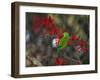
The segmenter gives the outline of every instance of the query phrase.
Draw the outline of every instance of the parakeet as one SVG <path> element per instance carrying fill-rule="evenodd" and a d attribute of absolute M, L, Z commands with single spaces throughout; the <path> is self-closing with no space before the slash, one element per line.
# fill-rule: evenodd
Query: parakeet
<path fill-rule="evenodd" d="M 68 33 L 66 32 L 64 32 L 63 35 L 64 36 L 60 39 L 58 48 L 61 49 L 65 48 L 66 47 L 70 37 Z"/>

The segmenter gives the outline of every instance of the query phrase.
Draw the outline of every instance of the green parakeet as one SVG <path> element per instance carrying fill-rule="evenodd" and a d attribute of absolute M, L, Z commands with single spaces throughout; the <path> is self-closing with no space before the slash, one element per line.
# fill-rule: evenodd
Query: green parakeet
<path fill-rule="evenodd" d="M 69 33 L 65 32 L 63 33 L 63 37 L 60 39 L 57 52 L 60 52 L 58 51 L 66 47 L 69 39 L 70 38 Z"/>

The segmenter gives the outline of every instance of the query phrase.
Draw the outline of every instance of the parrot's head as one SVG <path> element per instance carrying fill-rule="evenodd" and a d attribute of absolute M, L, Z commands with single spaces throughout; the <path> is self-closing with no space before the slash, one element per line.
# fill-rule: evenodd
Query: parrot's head
<path fill-rule="evenodd" d="M 64 37 L 69 37 L 69 33 L 65 32 L 63 34 Z"/>

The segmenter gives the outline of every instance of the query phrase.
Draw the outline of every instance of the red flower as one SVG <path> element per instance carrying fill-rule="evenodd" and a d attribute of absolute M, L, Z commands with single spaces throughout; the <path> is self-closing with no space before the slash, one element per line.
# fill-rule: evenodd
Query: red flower
<path fill-rule="evenodd" d="M 86 45 L 86 42 L 84 40 L 80 40 L 78 44 L 82 47 Z"/>
<path fill-rule="evenodd" d="M 45 26 L 49 26 L 49 20 L 47 16 L 45 19 L 44 17 L 43 23 Z"/>
<path fill-rule="evenodd" d="M 83 48 L 83 52 L 85 53 L 88 52 L 88 48 Z"/>
<path fill-rule="evenodd" d="M 58 29 L 56 27 L 52 28 L 50 31 L 49 29 L 49 34 L 52 35 L 57 34 L 58 33 Z"/>
<path fill-rule="evenodd" d="M 59 38 L 59 39 L 63 37 L 63 34 L 62 33 L 58 33 L 56 37 Z"/>
<path fill-rule="evenodd" d="M 54 20 L 49 16 L 50 17 L 45 17 L 42 22 L 45 27 L 49 29 L 52 28 L 53 28 L 54 22 Z"/>
<path fill-rule="evenodd" d="M 64 59 L 60 58 L 56 58 L 55 63 L 57 65 L 64 65 Z"/>
<path fill-rule="evenodd" d="M 49 15 L 49 21 L 52 25 L 54 22 L 53 17 L 52 19 Z"/>
<path fill-rule="evenodd" d="M 79 39 L 78 36 L 71 36 L 71 38 L 69 39 L 74 40 L 78 40 Z"/>
<path fill-rule="evenodd" d="M 51 36 L 55 34 L 54 28 L 53 30 L 52 28 L 49 32 L 49 33 Z"/>
<path fill-rule="evenodd" d="M 58 34 L 59 32 L 59 30 L 55 25 L 54 28 L 53 28 L 55 33 Z"/>

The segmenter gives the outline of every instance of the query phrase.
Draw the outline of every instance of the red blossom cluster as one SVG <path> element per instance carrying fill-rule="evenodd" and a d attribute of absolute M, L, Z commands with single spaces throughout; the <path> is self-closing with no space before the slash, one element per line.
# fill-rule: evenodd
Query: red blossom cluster
<path fill-rule="evenodd" d="M 49 16 L 50 17 L 46 17 L 42 18 L 38 16 L 34 16 L 33 19 L 33 27 L 32 28 L 34 32 L 38 33 L 41 28 L 41 27 L 45 29 L 46 32 L 44 32 L 52 36 L 53 35 L 55 34 L 57 38 L 61 38 L 63 36 L 63 32 L 59 29 L 55 23 L 54 19 Z"/>
<path fill-rule="evenodd" d="M 59 58 L 59 57 L 55 59 L 55 64 L 58 65 L 64 65 L 65 63 L 63 58 Z"/>
<path fill-rule="evenodd" d="M 74 35 L 75 36 L 71 36 L 68 42 L 68 45 L 70 45 L 74 44 L 74 41 L 78 41 L 77 42 L 76 50 L 79 51 L 83 51 L 85 54 L 88 50 L 88 48 L 86 48 L 87 42 L 83 40 L 79 40 L 81 39 L 79 37 Z"/>
<path fill-rule="evenodd" d="M 86 53 L 88 50 L 88 48 L 86 48 L 87 42 L 83 40 L 79 40 L 78 44 L 81 48 L 84 53 Z"/>

